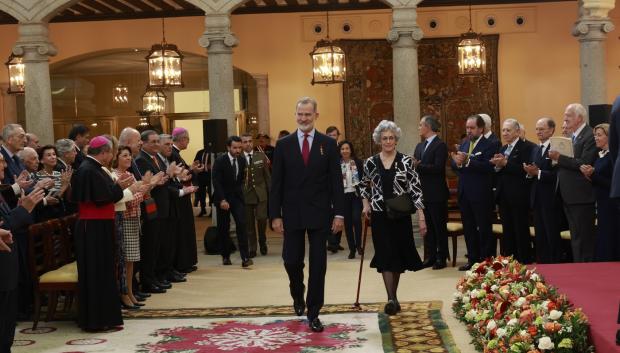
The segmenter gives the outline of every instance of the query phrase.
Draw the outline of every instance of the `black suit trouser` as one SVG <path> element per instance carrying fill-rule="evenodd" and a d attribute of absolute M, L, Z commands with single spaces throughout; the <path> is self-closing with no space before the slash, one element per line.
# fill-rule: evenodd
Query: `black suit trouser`
<path fill-rule="evenodd" d="M 564 209 L 568 220 L 571 237 L 571 245 L 574 262 L 590 262 L 594 261 L 595 245 L 595 207 L 594 203 L 580 204 L 568 204 L 564 203 Z"/>
<path fill-rule="evenodd" d="M 211 186 L 210 182 L 206 183 L 199 182 L 198 184 L 198 188 L 196 192 L 194 202 L 194 206 L 200 206 L 201 210 L 205 209 L 207 205 L 206 200 L 207 196 L 209 196 L 209 200 L 211 200 Z"/>
<path fill-rule="evenodd" d="M 500 238 L 500 243 L 503 256 L 512 256 L 518 261 L 523 264 L 528 264 L 532 262 L 532 255 L 531 242 L 529 228 L 529 208 L 526 201 L 525 203 L 512 202 L 508 199 L 502 199 L 499 203 L 499 210 L 502 226 L 503 233 Z"/>
<path fill-rule="evenodd" d="M 461 215 L 468 254 L 468 262 L 473 263 L 481 261 L 488 256 L 492 256 L 491 252 L 493 240 L 491 215 L 492 205 L 492 201 L 470 201 L 465 197 L 461 197 L 458 202 L 461 211 Z"/>
<path fill-rule="evenodd" d="M 160 237 L 161 230 L 165 225 L 165 220 L 163 219 L 158 218 L 151 220 L 144 220 L 140 243 L 141 258 L 140 263 L 140 281 L 143 286 L 150 286 L 156 284 L 158 281 L 155 274 L 160 245 L 159 237 Z"/>
<path fill-rule="evenodd" d="M 353 192 L 348 192 L 344 194 L 344 214 L 345 232 L 349 249 L 351 252 L 362 246 L 361 240 L 362 234 L 362 200 Z"/>
<path fill-rule="evenodd" d="M 224 210 L 218 206 L 217 211 L 217 228 L 218 244 L 222 258 L 229 258 L 231 249 L 230 246 L 230 217 L 232 216 L 235 222 L 237 239 L 239 246 L 240 255 L 242 260 L 248 260 L 249 256 L 247 230 L 247 225 L 245 217 L 245 206 L 243 201 L 233 198 L 227 199 L 230 207 L 228 210 Z"/>
<path fill-rule="evenodd" d="M 541 203 L 537 203 L 534 208 L 535 235 L 536 253 L 536 257 L 537 263 L 559 263 L 562 258 L 562 244 L 560 235 L 559 220 L 557 213 L 557 209 L 552 205 L 546 205 Z"/>
<path fill-rule="evenodd" d="M 13 290 L 5 291 L 0 291 L 0 353 L 10 353 L 12 344 L 13 344 L 16 325 L 18 300 L 17 288 Z M 5 270 L 15 270 L 13 269 L 2 269 Z"/>
<path fill-rule="evenodd" d="M 284 261 L 284 265 L 288 275 L 290 283 L 290 292 L 293 298 L 303 295 L 304 287 L 304 275 L 303 270 L 305 265 L 304 261 L 305 253 L 305 235 L 307 230 L 309 242 L 309 270 L 308 289 L 306 300 L 308 309 L 307 316 L 310 321 L 319 316 L 320 311 L 324 303 L 324 296 L 325 278 L 327 258 L 326 251 L 326 241 L 330 232 L 330 228 L 316 229 L 290 229 L 285 226 L 282 257 Z"/>
<path fill-rule="evenodd" d="M 447 222 L 448 209 L 447 208 L 447 201 L 445 202 L 424 202 L 424 212 L 427 229 L 427 233 L 424 239 L 424 248 L 429 250 L 428 258 L 431 261 L 445 261 L 448 256 L 448 245 Z"/>
<path fill-rule="evenodd" d="M 165 280 L 171 273 L 174 268 L 174 262 L 177 250 L 177 241 L 176 239 L 179 235 L 179 231 L 180 229 L 178 225 L 179 217 L 172 217 L 161 220 L 158 239 L 159 241 L 159 250 L 155 266 L 155 274 L 159 280 Z"/>

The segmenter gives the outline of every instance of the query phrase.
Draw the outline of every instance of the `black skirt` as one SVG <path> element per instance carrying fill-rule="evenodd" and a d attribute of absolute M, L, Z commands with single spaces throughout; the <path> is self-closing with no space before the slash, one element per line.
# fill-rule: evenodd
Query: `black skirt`
<path fill-rule="evenodd" d="M 423 268 L 421 259 L 416 249 L 413 234 L 413 230 L 411 218 L 407 217 L 397 220 L 389 219 L 385 212 L 373 212 L 371 218 L 372 239 L 375 251 L 370 267 L 376 268 L 378 272 L 391 272 L 402 273 L 406 271 L 416 271 Z"/>

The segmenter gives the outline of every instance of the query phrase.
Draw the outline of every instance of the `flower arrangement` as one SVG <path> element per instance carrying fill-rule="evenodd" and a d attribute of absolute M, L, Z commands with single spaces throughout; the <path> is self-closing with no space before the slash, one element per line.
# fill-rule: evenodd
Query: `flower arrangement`
<path fill-rule="evenodd" d="M 453 310 L 459 320 L 466 324 L 469 332 L 473 338 L 473 343 L 479 351 L 486 353 L 591 353 L 595 350 L 589 340 L 589 325 L 586 317 L 580 309 L 574 309 L 565 296 L 557 293 L 556 289 L 546 284 L 539 274 L 509 257 L 497 257 L 488 259 L 473 266 L 458 283 L 453 306 Z"/>

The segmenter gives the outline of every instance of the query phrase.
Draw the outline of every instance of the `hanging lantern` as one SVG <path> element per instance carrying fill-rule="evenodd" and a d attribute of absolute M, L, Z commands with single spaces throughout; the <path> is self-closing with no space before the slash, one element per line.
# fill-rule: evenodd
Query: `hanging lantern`
<path fill-rule="evenodd" d="M 153 113 L 154 114 L 162 114 L 165 110 L 166 95 L 160 90 L 147 88 L 146 93 L 142 96 L 143 108 L 144 111 Z"/>
<path fill-rule="evenodd" d="M 25 83 L 24 77 L 25 67 L 22 57 L 11 54 L 5 64 L 7 66 L 9 78 L 9 86 L 7 92 L 10 94 L 24 94 L 25 90 Z"/>
<path fill-rule="evenodd" d="M 126 84 L 118 83 L 120 84 L 116 84 L 113 88 L 113 105 L 118 106 L 123 106 L 128 104 L 128 87 Z"/>
<path fill-rule="evenodd" d="M 327 11 L 326 16 L 326 38 L 317 42 L 313 50 L 310 54 L 312 60 L 313 72 L 312 85 L 317 84 L 324 84 L 341 83 L 346 80 L 346 60 L 344 51 L 339 46 L 335 45 L 329 38 L 329 14 Z"/>
<path fill-rule="evenodd" d="M 154 44 L 146 58 L 148 65 L 149 80 L 148 87 L 151 88 L 162 89 L 179 87 L 183 87 L 182 74 L 182 64 L 183 56 L 178 49 L 176 45 L 167 43 L 165 37 L 165 29 L 164 20 L 162 17 L 162 35 L 163 39 L 161 44 Z"/>
<path fill-rule="evenodd" d="M 469 28 L 468 32 L 461 35 L 461 39 L 457 47 L 457 54 L 459 71 L 459 75 L 466 76 L 474 76 L 486 74 L 486 52 L 484 44 L 479 34 L 475 33 L 472 29 L 472 21 L 471 0 L 469 6 Z"/>
<path fill-rule="evenodd" d="M 310 54 L 312 58 L 313 68 L 313 75 L 312 84 L 324 84 L 341 83 L 345 81 L 346 77 L 346 64 L 344 51 L 327 39 L 328 40 L 322 40 L 317 43 L 314 49 Z"/>
<path fill-rule="evenodd" d="M 484 44 L 478 34 L 477 34 L 472 31 L 466 33 L 461 36 L 461 40 L 458 45 L 458 59 L 459 75 L 482 75 L 486 73 L 486 52 Z"/>

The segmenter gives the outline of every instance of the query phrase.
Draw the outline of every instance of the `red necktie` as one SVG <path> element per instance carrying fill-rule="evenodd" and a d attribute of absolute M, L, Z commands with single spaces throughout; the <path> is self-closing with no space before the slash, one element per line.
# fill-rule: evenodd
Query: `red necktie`
<path fill-rule="evenodd" d="M 158 169 L 162 170 L 161 169 L 161 167 L 158 161 L 157 157 L 156 157 L 152 155 L 151 156 L 151 157 L 153 160 Z"/>
<path fill-rule="evenodd" d="M 309 145 L 308 138 L 309 135 L 306 132 L 304 135 L 304 138 L 302 146 L 302 156 L 304 163 L 306 166 L 308 165 L 310 149 Z"/>

